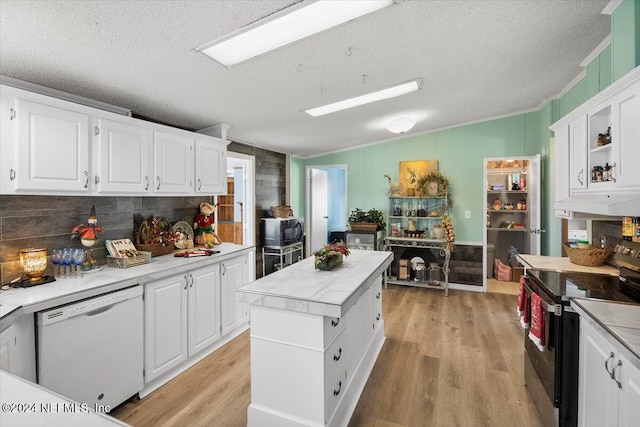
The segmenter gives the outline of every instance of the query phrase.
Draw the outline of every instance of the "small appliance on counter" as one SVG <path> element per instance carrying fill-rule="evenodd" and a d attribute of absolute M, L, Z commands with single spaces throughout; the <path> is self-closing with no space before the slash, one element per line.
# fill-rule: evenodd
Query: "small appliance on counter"
<path fill-rule="evenodd" d="M 268 247 L 279 247 L 286 246 L 303 241 L 304 237 L 304 222 L 303 218 L 290 217 L 286 218 L 261 218 L 261 241 L 263 246 Z"/>

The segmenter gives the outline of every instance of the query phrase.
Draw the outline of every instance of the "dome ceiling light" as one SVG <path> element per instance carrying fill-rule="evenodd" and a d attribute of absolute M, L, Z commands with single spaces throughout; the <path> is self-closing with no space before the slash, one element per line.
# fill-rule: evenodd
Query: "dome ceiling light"
<path fill-rule="evenodd" d="M 408 116 L 398 116 L 390 121 L 386 126 L 387 130 L 393 133 L 401 134 L 406 132 L 413 128 L 416 123 L 416 119 L 412 117 Z"/>

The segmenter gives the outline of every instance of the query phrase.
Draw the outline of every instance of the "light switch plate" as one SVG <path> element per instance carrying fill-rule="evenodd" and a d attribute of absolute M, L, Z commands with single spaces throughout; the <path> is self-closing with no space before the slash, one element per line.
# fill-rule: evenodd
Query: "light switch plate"
<path fill-rule="evenodd" d="M 471 212 L 469 210 L 465 210 L 465 217 L 466 219 L 470 219 L 471 217 Z"/>

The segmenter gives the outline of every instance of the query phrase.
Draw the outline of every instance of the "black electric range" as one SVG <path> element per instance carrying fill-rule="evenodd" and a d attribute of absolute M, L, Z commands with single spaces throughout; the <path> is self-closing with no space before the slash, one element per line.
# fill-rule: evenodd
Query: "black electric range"
<path fill-rule="evenodd" d="M 543 312 L 545 328 L 545 345 L 542 351 L 528 338 L 529 328 L 525 329 L 525 381 L 542 419 L 545 425 L 566 426 L 572 427 L 577 426 L 578 404 L 579 317 L 569 305 L 571 298 L 594 298 L 616 302 L 640 304 L 640 244 L 624 241 L 616 246 L 613 257 L 620 270 L 619 276 L 565 272 L 528 270 L 525 277 L 527 303 L 530 307 L 531 293 L 539 294 L 543 302 Z"/>

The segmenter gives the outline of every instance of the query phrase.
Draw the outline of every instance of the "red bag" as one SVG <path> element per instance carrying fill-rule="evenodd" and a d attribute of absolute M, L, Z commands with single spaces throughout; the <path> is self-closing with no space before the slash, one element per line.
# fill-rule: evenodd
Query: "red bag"
<path fill-rule="evenodd" d="M 500 259 L 496 258 L 494 262 L 494 274 L 498 281 L 512 281 L 512 271 L 511 267 L 503 263 L 502 263 Z"/>

